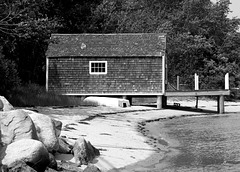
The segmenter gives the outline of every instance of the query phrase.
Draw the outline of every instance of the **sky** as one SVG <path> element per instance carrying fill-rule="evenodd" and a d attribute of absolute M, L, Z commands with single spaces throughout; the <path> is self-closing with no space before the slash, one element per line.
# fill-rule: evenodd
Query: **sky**
<path fill-rule="evenodd" d="M 229 18 L 236 17 L 240 18 L 240 0 L 230 0 L 231 3 L 230 6 L 229 5 L 231 11 L 232 11 L 228 16 Z M 212 2 L 216 2 L 220 0 L 211 0 Z"/>
<path fill-rule="evenodd" d="M 240 0 L 230 0 L 231 4 L 229 6 L 231 12 L 228 14 L 228 16 L 230 19 L 234 17 L 240 18 Z M 216 2 L 220 0 L 211 0 L 212 2 Z M 239 26 L 238 32 L 240 32 L 240 28 Z"/>
<path fill-rule="evenodd" d="M 229 1 L 233 4 L 229 4 L 231 5 L 229 6 L 231 11 L 233 12 L 228 15 L 230 17 L 228 18 L 236 17 L 240 18 L 240 0 L 231 0 Z"/>

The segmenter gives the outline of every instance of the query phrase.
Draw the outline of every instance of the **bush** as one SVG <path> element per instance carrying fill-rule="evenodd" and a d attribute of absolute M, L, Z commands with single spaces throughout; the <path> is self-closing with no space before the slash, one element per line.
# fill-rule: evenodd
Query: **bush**
<path fill-rule="evenodd" d="M 8 98 L 9 102 L 14 106 L 21 107 L 40 106 L 89 106 L 94 106 L 96 105 L 92 104 L 86 102 L 83 102 L 81 98 L 79 97 L 73 97 L 61 95 L 57 95 L 56 93 L 52 92 L 46 92 L 45 87 L 40 86 L 36 84 L 28 84 L 30 85 L 21 86 L 15 89 L 12 93 Z"/>

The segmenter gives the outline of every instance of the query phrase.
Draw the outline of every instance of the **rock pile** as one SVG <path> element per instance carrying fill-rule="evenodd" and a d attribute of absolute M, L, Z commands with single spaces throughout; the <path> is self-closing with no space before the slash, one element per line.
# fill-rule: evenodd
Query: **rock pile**
<path fill-rule="evenodd" d="M 95 157 L 100 155 L 99 150 L 93 146 L 83 138 L 79 138 L 74 145 L 69 145 L 67 139 L 60 137 L 61 131 L 62 123 L 43 114 L 24 109 L 14 109 L 13 107 L 4 97 L 0 96 L 0 117 L 0 171 L 35 171 L 39 172 L 50 171 L 64 171 L 64 170 L 58 166 L 54 156 L 56 153 L 73 154 L 76 162 L 75 166 L 88 165 Z M 87 167 L 84 171 L 100 171 L 98 168 L 91 165 Z M 82 171 L 76 167 L 76 170 L 70 170 L 73 171 Z M 65 171 L 70 171 L 66 169 Z"/>

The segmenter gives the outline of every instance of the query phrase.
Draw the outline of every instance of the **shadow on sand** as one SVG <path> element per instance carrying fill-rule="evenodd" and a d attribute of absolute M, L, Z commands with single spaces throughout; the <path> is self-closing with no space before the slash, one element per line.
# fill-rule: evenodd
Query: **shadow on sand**
<path fill-rule="evenodd" d="M 179 110 L 182 111 L 194 112 L 207 113 L 214 113 L 214 114 L 218 113 L 217 109 L 216 111 L 212 110 L 202 109 L 200 107 L 196 108 L 197 107 L 183 106 L 167 105 L 168 106 L 164 106 L 163 109 Z M 157 108 L 157 105 L 153 104 L 141 104 L 141 106 L 149 107 L 153 108 Z"/>
<path fill-rule="evenodd" d="M 163 108 L 165 109 L 171 109 L 176 110 L 187 111 L 194 112 L 209 113 L 214 113 L 214 114 L 218 113 L 216 109 L 216 111 L 212 110 L 210 110 L 198 108 L 193 107 L 181 106 L 168 105 Z"/>

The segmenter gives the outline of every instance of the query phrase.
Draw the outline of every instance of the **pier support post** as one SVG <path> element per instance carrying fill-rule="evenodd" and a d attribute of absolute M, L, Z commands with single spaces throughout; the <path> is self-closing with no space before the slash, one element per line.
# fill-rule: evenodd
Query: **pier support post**
<path fill-rule="evenodd" d="M 224 95 L 220 95 L 219 97 L 218 95 L 218 103 L 217 101 L 218 112 L 219 114 L 223 114 L 224 112 Z"/>
<path fill-rule="evenodd" d="M 161 95 L 162 96 L 157 96 L 157 109 L 162 109 L 163 107 L 163 96 Z"/>
<path fill-rule="evenodd" d="M 196 103 L 195 108 L 198 108 L 198 102 L 199 98 L 200 97 L 196 96 Z"/>
<path fill-rule="evenodd" d="M 163 96 L 162 99 L 162 104 L 163 108 L 167 106 L 167 96 Z"/>
<path fill-rule="evenodd" d="M 128 99 L 131 107 L 132 105 L 132 97 L 128 96 L 127 97 L 127 101 Z"/>

